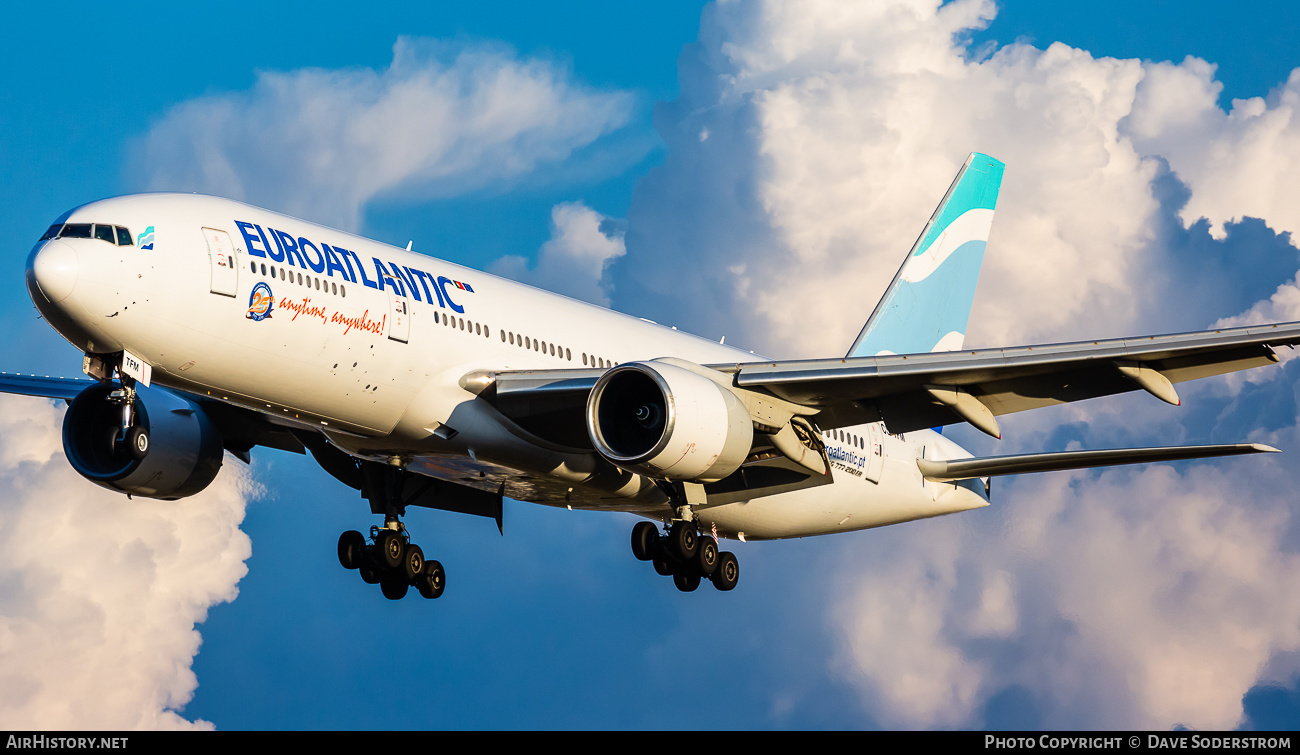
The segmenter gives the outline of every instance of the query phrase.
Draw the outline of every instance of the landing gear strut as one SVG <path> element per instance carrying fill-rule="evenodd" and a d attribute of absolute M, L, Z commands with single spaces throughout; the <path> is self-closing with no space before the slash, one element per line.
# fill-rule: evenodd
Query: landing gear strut
<path fill-rule="evenodd" d="M 121 406 L 121 421 L 119 427 L 110 429 L 107 439 L 110 455 L 118 458 L 127 455 L 136 460 L 141 460 L 148 454 L 150 443 L 148 430 L 137 422 L 135 407 L 137 396 L 134 379 L 122 374 L 121 379 L 121 387 L 112 391 L 108 397 L 108 402 Z"/>
<path fill-rule="evenodd" d="M 384 526 L 371 526 L 369 538 L 354 530 L 346 531 L 339 537 L 338 550 L 339 561 L 345 568 L 358 570 L 363 580 L 370 584 L 379 584 L 385 597 L 395 601 L 405 597 L 410 587 L 414 587 L 425 599 L 436 599 L 442 595 L 447 580 L 442 564 L 435 560 L 426 560 L 422 549 L 412 542 L 400 518 L 405 512 L 403 492 L 409 476 L 400 463 L 385 465 L 368 463 L 361 466 L 363 495 L 370 500 L 372 512 L 385 515 Z"/>

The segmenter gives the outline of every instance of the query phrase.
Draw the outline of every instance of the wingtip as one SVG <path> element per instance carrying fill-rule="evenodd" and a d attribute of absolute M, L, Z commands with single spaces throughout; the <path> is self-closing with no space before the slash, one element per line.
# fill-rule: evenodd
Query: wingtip
<path fill-rule="evenodd" d="M 1281 453 L 1280 449 L 1265 444 L 1257 443 L 1253 443 L 1249 445 L 1257 452 L 1268 453 Z"/>

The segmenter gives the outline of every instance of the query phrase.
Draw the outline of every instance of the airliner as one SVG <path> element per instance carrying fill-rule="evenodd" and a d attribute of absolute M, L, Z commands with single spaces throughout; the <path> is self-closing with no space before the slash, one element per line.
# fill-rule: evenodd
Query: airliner
<path fill-rule="evenodd" d="M 503 499 L 639 516 L 630 536 L 633 554 L 688 593 L 706 580 L 725 592 L 739 583 L 739 561 L 720 542 L 793 538 L 861 530 L 988 506 L 994 476 L 1277 451 L 1256 443 L 1051 452 L 974 458 L 942 433 L 944 426 L 963 422 L 1000 439 L 997 416 L 1138 389 L 1177 405 L 1176 383 L 1276 363 L 1275 348 L 1300 342 L 1300 323 L 1011 348 L 965 350 L 965 333 L 1005 166 L 978 152 L 968 157 L 860 333 L 842 357 L 784 362 L 427 256 L 227 199 L 175 192 L 130 195 L 84 204 L 57 218 L 26 258 L 27 289 L 41 316 L 83 356 L 84 379 L 0 375 L 0 391 L 66 400 L 63 443 L 68 463 L 89 482 L 121 493 L 171 501 L 203 491 L 229 458 L 248 464 L 255 446 L 311 455 L 325 471 L 369 502 L 372 527 L 344 532 L 337 541 L 339 562 L 395 600 L 414 587 L 424 598 L 438 598 L 446 586 L 445 568 L 414 543 L 402 519 L 413 506 L 491 518 L 504 535 Z"/>

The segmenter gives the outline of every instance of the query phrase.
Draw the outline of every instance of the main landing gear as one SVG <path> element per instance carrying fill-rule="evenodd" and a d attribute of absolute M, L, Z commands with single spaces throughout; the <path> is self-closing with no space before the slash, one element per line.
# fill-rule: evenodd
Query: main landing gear
<path fill-rule="evenodd" d="M 435 599 L 442 595 L 445 588 L 445 573 L 441 563 L 435 560 L 425 561 L 421 547 L 410 542 L 409 536 L 401 522 L 393 520 L 384 527 L 372 526 L 369 539 L 356 530 L 345 531 L 339 538 L 338 553 L 340 563 L 347 569 L 358 570 L 363 580 L 369 584 L 379 584 L 384 596 L 392 601 L 404 598 L 410 587 L 415 587 L 425 599 Z"/>
<path fill-rule="evenodd" d="M 423 550 L 412 542 L 400 518 L 404 516 L 407 504 L 417 499 L 424 489 L 419 486 L 433 484 L 426 478 L 421 482 L 406 471 L 404 460 L 394 456 L 388 463 L 362 462 L 356 468 L 361 493 L 370 503 L 372 514 L 384 515 L 384 526 L 371 526 L 369 538 L 356 531 L 347 531 L 340 536 L 338 546 L 339 561 L 345 568 L 357 570 L 366 583 L 379 584 L 385 597 L 393 601 L 405 597 L 410 587 L 415 587 L 425 599 L 439 598 L 445 589 L 446 577 L 442 564 L 435 560 L 425 560 Z"/>
<path fill-rule="evenodd" d="M 709 579 L 717 590 L 726 591 L 734 589 L 738 582 L 739 574 L 738 560 L 733 553 L 718 550 L 718 543 L 712 536 L 699 534 L 694 522 L 679 520 L 674 522 L 666 534 L 661 534 L 652 522 L 640 522 L 633 528 L 631 541 L 633 553 L 639 560 L 652 562 L 657 574 L 671 576 L 677 588 L 684 592 L 695 591 L 703 579 Z"/>

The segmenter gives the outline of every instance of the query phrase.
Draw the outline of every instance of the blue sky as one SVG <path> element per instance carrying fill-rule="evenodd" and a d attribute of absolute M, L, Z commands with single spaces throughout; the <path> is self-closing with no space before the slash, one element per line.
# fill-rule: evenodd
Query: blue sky
<path fill-rule="evenodd" d="M 618 308 L 786 357 L 828 352 L 855 335 L 900 256 L 967 150 L 1014 155 L 970 334 L 977 345 L 1198 328 L 1250 312 L 1283 319 L 1287 300 L 1268 301 L 1296 275 L 1286 183 L 1245 205 L 1212 190 L 1242 177 L 1196 162 L 1209 133 L 1243 154 L 1254 142 L 1196 103 L 1196 81 L 1219 81 L 1218 109 L 1255 96 L 1271 114 L 1300 58 L 1289 35 L 1300 12 L 1287 3 L 1097 3 L 1069 8 L 1003 1 L 988 28 L 960 31 L 969 59 L 988 63 L 952 90 L 878 62 L 865 69 L 821 55 L 843 41 L 816 24 L 774 24 L 699 2 L 410 4 L 366 10 L 320 3 L 226 4 L 201 12 L 168 4 L 11 10 L 12 27 L 58 33 L 15 35 L 0 52 L 7 87 L 0 122 L 1 213 L 13 243 L 0 308 L 11 335 L 7 371 L 75 374 L 81 357 L 36 318 L 19 274 L 28 248 L 55 216 L 84 201 L 153 188 L 215 191 L 198 149 L 217 105 L 231 107 L 241 136 L 277 129 L 287 104 L 262 90 L 268 75 L 309 86 L 305 68 L 327 72 L 325 94 L 348 72 L 389 70 L 399 38 L 441 41 L 421 53 L 450 68 L 458 51 L 490 52 L 502 66 L 529 61 L 560 83 L 557 110 L 607 105 L 617 113 L 592 135 L 555 130 L 493 147 L 476 167 L 445 180 L 401 175 L 356 198 L 303 205 L 302 214 L 331 225 L 354 223 L 364 235 L 537 282 L 564 278 L 539 250 L 568 250 L 556 206 L 578 206 L 616 248 L 589 286 Z M 1197 725 L 1197 721 L 1294 728 L 1297 715 L 1295 617 L 1258 607 L 1273 602 L 1267 577 L 1222 585 L 1205 550 L 1142 552 L 1161 525 L 1115 502 L 1136 500 L 1206 512 L 1203 520 L 1168 519 L 1168 530 L 1220 528 L 1230 546 L 1273 532 L 1245 573 L 1296 574 L 1297 527 L 1284 499 L 1263 494 L 1294 482 L 1287 467 L 1203 464 L 1143 473 L 1077 473 L 1007 483 L 1005 507 L 875 532 L 737 547 L 744 575 L 738 591 L 681 594 L 627 553 L 631 516 L 567 512 L 507 501 L 504 538 L 489 520 L 418 510 L 406 519 L 418 543 L 448 569 L 448 591 L 439 601 L 389 601 L 336 563 L 337 534 L 372 523 L 364 501 L 300 456 L 257 450 L 242 528 L 252 543 L 236 599 L 210 608 L 192 666 L 197 685 L 177 713 L 225 729 L 1015 728 Z M 1181 415 L 1128 396 L 1104 408 L 1065 409 L 1006 423 L 1024 449 L 1174 441 L 1297 440 L 1293 362 L 1269 380 L 1194 388 Z M 1228 703 L 1168 693 L 1184 669 L 1150 662 L 1154 648 L 1119 636 L 1154 637 L 1189 620 L 1213 625 L 1229 604 L 1208 599 L 1191 612 L 1118 611 L 1094 622 L 1077 616 L 1110 589 L 1137 604 L 1180 576 L 1203 593 L 1253 595 L 1243 620 L 1277 650 L 1212 651 L 1239 626 L 1169 640 L 1233 680 Z M 311 155 L 269 162 L 234 139 L 220 148 L 243 175 L 245 196 L 278 209 L 314 188 L 293 170 Z M 1086 179 L 1097 194 L 1051 205 L 1063 144 L 1110 150 L 1106 169 Z M 982 86 L 1033 101 L 1012 122 L 961 95 Z M 480 179 L 484 167 L 538 143 L 550 150 L 528 168 Z M 913 669 L 954 695 L 907 697 L 897 680 Z M 835 171 L 861 151 L 876 188 L 861 188 Z M 1049 209 L 1089 227 L 1035 236 Z M 875 107 L 912 113 L 909 128 L 875 127 Z M 1259 489 L 1239 520 L 1223 502 L 1246 485 Z M 1165 68 L 1097 65 L 1106 56 L 1176 64 Z M 0 579 L 0 617 L 26 621 L 6 592 Z M 355 164 L 333 178 L 360 184 L 374 172 Z M 806 308 L 816 333 L 782 330 Z M 896 38 L 922 37 L 934 20 L 898 27 Z M 1126 594 L 1116 583 L 1150 579 L 1151 593 Z M 1029 275 L 1037 249 L 1063 260 Z M 1041 55 L 1055 41 L 1091 56 Z M 1219 66 L 1198 80 L 1187 54 Z M 1110 112 L 1136 86 L 1132 116 Z M 1102 98 L 1067 99 L 1072 90 L 1119 92 Z M 890 42 L 863 35 L 867 58 Z M 889 141 L 914 130 L 926 144 Z M 816 19 L 815 3 L 786 20 Z M 1162 75 L 1179 86 L 1141 89 Z M 984 440 L 957 432 L 977 452 Z M 1048 534 L 1024 536 L 1027 521 Z"/>

